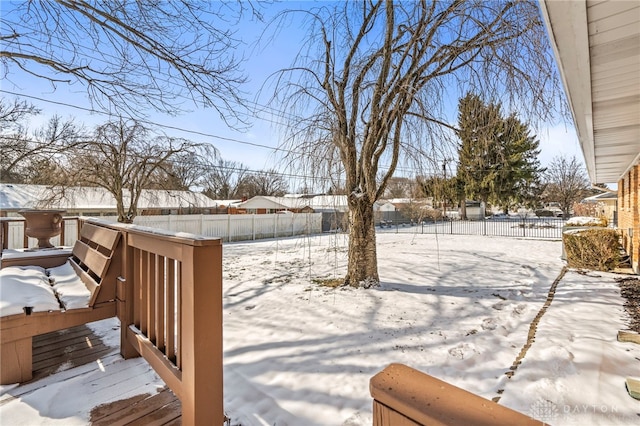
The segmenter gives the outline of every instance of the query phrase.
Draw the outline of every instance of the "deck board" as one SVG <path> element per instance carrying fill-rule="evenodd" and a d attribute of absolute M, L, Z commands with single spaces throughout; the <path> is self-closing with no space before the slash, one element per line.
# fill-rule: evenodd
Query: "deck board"
<path fill-rule="evenodd" d="M 138 375 L 147 373 L 150 368 L 146 363 L 139 363 L 113 368 L 108 368 L 96 377 L 92 383 L 92 398 L 95 397 L 96 407 L 90 412 L 90 423 L 96 425 L 181 425 L 181 405 L 179 400 L 171 390 L 165 387 L 153 395 L 144 390 L 135 388 L 136 381 L 131 379 Z M 102 363 L 111 365 L 123 361 L 113 347 L 106 346 L 98 336 L 86 325 L 80 326 L 41 335 L 33 338 L 33 380 L 21 384 L 9 394 L 2 395 L 0 406 L 51 384 L 48 377 L 55 373 L 63 372 L 56 376 L 56 380 L 73 380 L 76 376 L 84 374 L 88 371 L 100 371 Z M 118 396 L 126 394 L 135 396 L 117 401 Z M 100 403 L 103 401 L 116 401 L 108 403 Z M 141 394 L 135 395 L 137 389 Z"/>
<path fill-rule="evenodd" d="M 85 325 L 81 325 L 73 328 L 57 331 L 33 337 L 33 382 L 63 369 L 68 369 L 96 361 L 114 350 L 103 344 L 102 340 L 94 334 L 90 328 Z"/>
<path fill-rule="evenodd" d="M 154 395 L 149 394 L 136 396 L 131 398 L 95 407 L 91 414 L 91 422 L 93 426 L 148 425 L 163 425 L 168 422 L 179 418 L 181 414 L 180 407 L 180 403 L 176 396 L 168 388 L 164 388 L 162 391 Z"/>

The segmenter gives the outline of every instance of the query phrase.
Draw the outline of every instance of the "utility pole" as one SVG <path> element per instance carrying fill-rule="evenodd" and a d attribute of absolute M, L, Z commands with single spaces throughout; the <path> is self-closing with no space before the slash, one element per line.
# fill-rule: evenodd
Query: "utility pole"
<path fill-rule="evenodd" d="M 444 191 L 444 189 L 446 186 L 446 167 L 447 159 L 443 159 L 443 177 L 444 175 L 443 186 L 443 218 L 446 218 L 446 191 Z"/>
<path fill-rule="evenodd" d="M 445 158 L 444 157 L 442 167 L 443 171 L 443 175 L 444 177 L 442 189 L 443 199 L 443 220 L 446 216 L 447 218 L 446 213 L 447 212 L 446 208 L 447 204 L 446 205 L 447 190 L 446 192 L 447 184 L 447 176 L 446 167 L 447 163 L 451 161 L 451 159 Z"/>

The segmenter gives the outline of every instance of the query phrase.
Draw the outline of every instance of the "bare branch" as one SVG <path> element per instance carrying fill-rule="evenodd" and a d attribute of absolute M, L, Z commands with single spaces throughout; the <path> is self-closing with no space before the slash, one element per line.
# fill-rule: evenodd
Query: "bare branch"
<path fill-rule="evenodd" d="M 451 108 L 468 91 L 480 92 L 486 99 L 495 99 L 530 122 L 547 118 L 557 107 L 561 90 L 544 28 L 541 23 L 537 4 L 532 1 L 500 1 L 468 0 L 395 2 L 391 0 L 372 0 L 357 2 L 346 2 L 305 12 L 312 20 L 308 37 L 309 52 L 298 56 L 294 65 L 278 75 L 273 101 L 280 102 L 284 120 L 290 123 L 288 142 L 293 151 L 307 150 L 306 155 L 296 155 L 291 161 L 316 170 L 339 170 L 348 192 L 351 222 L 349 269 L 346 281 L 377 280 L 377 265 L 371 254 L 375 254 L 375 235 L 372 217 L 373 204 L 382 194 L 400 164 L 427 163 L 440 153 L 451 149 L 446 146 L 455 129 Z M 290 118 L 291 111 L 305 119 Z"/>
<path fill-rule="evenodd" d="M 3 77 L 10 79 L 17 68 L 37 77 L 55 83 L 79 83 L 84 86 L 93 104 L 108 111 L 118 111 L 139 117 L 144 114 L 144 107 L 151 107 L 159 111 L 174 113 L 187 109 L 188 103 L 215 108 L 220 116 L 231 123 L 241 123 L 244 100 L 238 87 L 246 80 L 240 71 L 241 58 L 234 57 L 235 48 L 242 42 L 236 33 L 236 24 L 245 11 L 247 4 L 239 2 L 195 2 L 184 0 L 149 0 L 131 1 L 119 0 L 100 2 L 85 0 L 60 0 L 56 1 L 18 2 L 10 8 L 4 6 L 0 58 L 3 68 Z M 253 16 L 261 19 L 255 2 L 248 4 Z"/>

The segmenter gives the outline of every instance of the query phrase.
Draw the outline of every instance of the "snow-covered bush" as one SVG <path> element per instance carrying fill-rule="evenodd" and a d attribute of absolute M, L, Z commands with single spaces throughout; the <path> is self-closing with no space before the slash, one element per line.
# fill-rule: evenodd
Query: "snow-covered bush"
<path fill-rule="evenodd" d="M 571 218 L 566 221 L 566 226 L 584 226 L 603 227 L 607 227 L 608 223 L 607 219 L 603 217 L 576 216 Z"/>

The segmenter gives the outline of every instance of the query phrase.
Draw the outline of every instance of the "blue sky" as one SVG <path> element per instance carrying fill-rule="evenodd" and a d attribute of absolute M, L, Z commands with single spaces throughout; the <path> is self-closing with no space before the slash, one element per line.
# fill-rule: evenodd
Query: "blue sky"
<path fill-rule="evenodd" d="M 230 129 L 218 116 L 214 110 L 197 109 L 176 117 L 150 113 L 149 120 L 166 125 L 203 133 L 196 134 L 165 128 L 167 134 L 183 137 L 199 142 L 208 142 L 217 147 L 225 160 L 241 162 L 253 170 L 277 169 L 279 157 L 273 149 L 264 148 L 259 146 L 277 147 L 281 136 L 277 125 L 269 122 L 267 115 L 263 113 L 260 117 L 253 120 L 250 128 L 240 131 Z M 302 21 L 290 23 L 259 49 L 252 45 L 262 34 L 263 25 L 250 22 L 239 27 L 238 32 L 247 45 L 243 53 L 246 59 L 243 69 L 250 81 L 242 89 L 248 93 L 248 100 L 255 100 L 260 104 L 266 104 L 270 89 L 266 87 L 261 98 L 254 99 L 269 75 L 291 64 L 299 50 L 306 33 Z M 74 105 L 87 109 L 91 107 L 83 87 L 78 84 L 71 86 L 59 83 L 54 89 L 46 80 L 34 78 L 14 68 L 10 70 L 9 81 L 3 81 L 1 90 L 21 94 L 43 110 L 43 114 L 31 124 L 33 128 L 55 114 L 65 117 L 72 117 L 90 127 L 105 121 L 106 116 L 47 102 L 51 101 Z M 572 123 L 552 123 L 537 131 L 542 151 L 539 159 L 545 166 L 557 155 L 574 155 L 582 161 L 582 156 Z M 267 22 L 280 10 L 288 8 L 309 7 L 313 2 L 284 2 L 266 7 L 264 14 Z M 452 101 L 452 111 L 457 107 L 457 99 Z M 42 101 L 33 98 L 40 98 L 47 101 Z"/>

